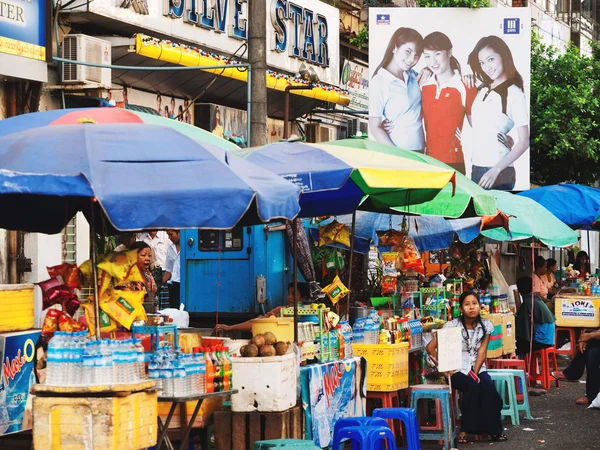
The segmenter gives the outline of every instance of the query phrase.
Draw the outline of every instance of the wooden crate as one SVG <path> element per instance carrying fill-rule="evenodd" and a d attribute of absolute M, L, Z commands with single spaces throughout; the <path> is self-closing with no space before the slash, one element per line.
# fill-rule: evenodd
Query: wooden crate
<path fill-rule="evenodd" d="M 304 439 L 304 419 L 303 410 L 299 405 L 286 411 L 269 413 L 255 412 L 245 413 L 226 411 L 218 411 L 214 413 L 214 422 L 215 450 L 244 450 L 251 449 L 254 442 L 262 440 L 281 439 Z"/>
<path fill-rule="evenodd" d="M 56 396 L 36 396 L 33 401 L 33 414 L 34 418 L 33 437 L 34 448 L 41 450 L 139 450 L 155 445 L 157 440 L 157 392 L 138 392 L 124 397 Z"/>

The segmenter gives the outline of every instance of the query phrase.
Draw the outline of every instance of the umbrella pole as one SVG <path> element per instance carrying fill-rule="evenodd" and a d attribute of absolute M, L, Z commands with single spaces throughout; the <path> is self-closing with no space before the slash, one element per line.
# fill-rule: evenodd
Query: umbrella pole
<path fill-rule="evenodd" d="M 100 332 L 100 309 L 99 305 L 98 282 L 97 259 L 97 244 L 96 240 L 94 204 L 96 200 L 94 198 L 91 202 L 91 207 L 90 234 L 92 243 L 91 248 L 92 252 L 91 256 L 92 266 L 93 292 L 94 302 L 94 314 L 95 318 L 94 323 L 96 341 L 101 339 Z"/>
<path fill-rule="evenodd" d="M 352 280 L 354 249 L 354 242 L 356 218 L 356 209 L 352 214 L 351 234 L 350 249 L 350 254 L 348 284 L 348 288 L 350 291 L 347 296 L 347 316 L 349 320 L 350 305 L 351 305 L 350 301 L 352 289 Z"/>
<path fill-rule="evenodd" d="M 293 267 L 294 299 L 294 342 L 298 343 L 298 286 L 297 263 L 297 232 L 298 234 L 296 218 L 292 220 L 293 240 Z"/>

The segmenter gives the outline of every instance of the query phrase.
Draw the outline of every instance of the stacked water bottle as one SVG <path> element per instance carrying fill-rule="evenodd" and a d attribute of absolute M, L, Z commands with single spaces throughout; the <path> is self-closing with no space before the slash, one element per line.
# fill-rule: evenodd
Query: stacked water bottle
<path fill-rule="evenodd" d="M 107 340 L 91 341 L 85 332 L 56 332 L 48 345 L 46 379 L 46 384 L 64 386 L 132 384 L 145 380 L 145 368 L 144 349 L 139 340 L 127 340 L 115 341 Z"/>
<path fill-rule="evenodd" d="M 195 348 L 193 354 L 186 354 L 177 349 L 173 349 L 170 343 L 164 342 L 154 354 L 148 368 L 149 377 L 156 382 L 157 388 L 162 390 L 161 397 L 187 397 L 207 393 L 227 391 L 232 389 L 232 366 L 228 347 L 211 347 Z"/>
<path fill-rule="evenodd" d="M 341 331 L 343 338 L 345 350 L 344 351 L 345 358 L 351 358 L 353 355 L 352 347 L 353 339 L 353 332 L 352 328 L 349 323 L 349 322 L 344 320 L 339 323 L 340 328 L 341 326 Z"/>
<path fill-rule="evenodd" d="M 364 344 L 379 344 L 379 333 L 380 329 L 381 319 L 379 315 L 376 310 L 371 310 L 370 315 L 366 318 L 364 328 Z"/>

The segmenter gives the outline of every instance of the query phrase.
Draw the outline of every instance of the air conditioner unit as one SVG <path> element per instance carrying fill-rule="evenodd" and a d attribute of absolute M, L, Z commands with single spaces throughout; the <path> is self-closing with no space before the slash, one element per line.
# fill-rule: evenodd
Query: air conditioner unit
<path fill-rule="evenodd" d="M 111 65 L 111 42 L 81 34 L 64 35 L 62 48 L 63 58 L 70 60 L 96 64 L 101 65 Z M 111 77 L 111 69 L 84 65 L 72 63 L 63 63 L 62 68 L 62 82 L 65 84 L 76 84 L 95 85 L 102 87 L 110 88 L 112 80 Z"/>
<path fill-rule="evenodd" d="M 335 129 L 331 127 L 321 125 L 320 129 L 319 134 L 320 139 L 319 142 L 328 142 L 336 140 L 335 133 Z"/>
<path fill-rule="evenodd" d="M 355 136 L 359 130 L 359 119 L 355 118 L 353 118 L 347 120 L 347 135 L 350 137 Z"/>

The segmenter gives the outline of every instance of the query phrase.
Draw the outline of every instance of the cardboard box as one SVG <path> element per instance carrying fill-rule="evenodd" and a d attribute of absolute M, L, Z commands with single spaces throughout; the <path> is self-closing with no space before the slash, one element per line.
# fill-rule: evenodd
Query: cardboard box
<path fill-rule="evenodd" d="M 502 346 L 503 354 L 505 355 L 513 353 L 516 351 L 516 343 L 515 339 L 516 333 L 515 322 L 515 318 L 514 314 L 504 314 L 502 317 L 502 329 L 503 327 Z"/>
<path fill-rule="evenodd" d="M 600 299 L 596 297 L 574 296 L 556 296 L 555 301 L 555 306 L 556 326 L 563 327 L 577 327 L 596 328 L 600 327 L 600 316 L 599 312 L 600 304 Z"/>
<path fill-rule="evenodd" d="M 497 358 L 503 355 L 502 340 L 503 331 L 502 322 L 502 314 L 488 314 L 481 317 L 488 320 L 493 324 L 494 330 L 490 337 L 490 340 L 488 346 L 487 358 Z"/>
<path fill-rule="evenodd" d="M 0 386 L 0 435 L 18 432 L 32 428 L 32 417 L 30 391 L 32 387 L 36 382 L 36 374 L 34 370 L 37 359 L 36 344 L 40 335 L 40 329 L 28 331 L 0 334 L 0 352 L 2 363 L 2 382 Z"/>

